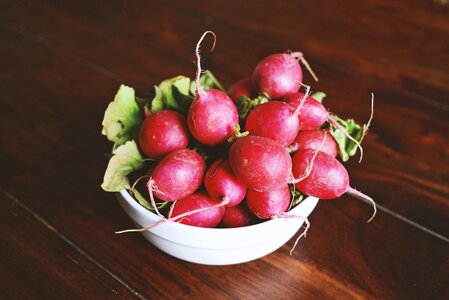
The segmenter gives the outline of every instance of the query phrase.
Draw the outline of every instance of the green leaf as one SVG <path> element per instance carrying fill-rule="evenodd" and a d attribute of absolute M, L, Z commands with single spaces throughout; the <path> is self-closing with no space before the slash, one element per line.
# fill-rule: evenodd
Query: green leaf
<path fill-rule="evenodd" d="M 151 211 L 153 211 L 155 210 L 149 200 L 148 200 L 144 197 L 141 194 L 137 189 L 130 189 L 129 191 L 132 196 L 137 200 L 137 202 L 145 208 Z M 159 210 L 165 207 L 170 204 L 170 202 L 164 201 L 161 203 L 156 203 L 156 205 L 158 209 Z"/>
<path fill-rule="evenodd" d="M 144 165 L 144 160 L 138 149 L 136 142 L 133 140 L 125 143 L 114 150 L 108 164 L 101 187 L 106 191 L 111 192 L 117 192 L 123 189 L 130 189 L 130 184 L 127 177 L 130 173 L 143 167 Z"/>
<path fill-rule="evenodd" d="M 133 88 L 123 85 L 121 85 L 113 101 L 107 106 L 102 123 L 102 134 L 106 136 L 111 141 L 119 145 L 122 144 L 136 136 L 141 123 L 144 119 L 142 107 L 139 106 L 135 98 L 135 92 Z"/>
<path fill-rule="evenodd" d="M 298 190 L 297 190 L 293 184 L 290 184 L 289 186 L 292 198 L 292 201 L 291 199 L 289 210 L 294 207 L 298 205 L 305 198 L 305 194 L 302 193 Z"/>
<path fill-rule="evenodd" d="M 252 99 L 248 97 L 244 96 L 239 97 L 236 102 L 236 105 L 238 112 L 240 120 L 244 120 L 250 111 L 258 105 L 265 103 L 269 101 L 269 98 L 265 96 L 261 95 L 257 97 Z"/>
<path fill-rule="evenodd" d="M 321 103 L 322 103 L 324 99 L 327 95 L 323 92 L 322 91 L 318 91 L 311 94 L 311 97 L 320 102 Z"/>
<path fill-rule="evenodd" d="M 173 78 L 162 81 L 158 86 L 155 86 L 155 96 L 151 103 L 151 112 L 156 113 L 162 110 L 167 109 L 171 109 L 176 110 L 182 113 L 186 113 L 190 105 L 194 98 L 190 93 L 190 89 L 191 81 L 189 77 L 183 76 L 178 76 Z"/>
<path fill-rule="evenodd" d="M 214 89 L 218 89 L 226 93 L 226 91 L 216 78 L 211 71 L 207 70 L 200 76 L 200 83 L 201 87 L 205 90 L 208 90 L 214 88 Z M 192 80 L 190 88 L 190 92 L 192 95 L 196 95 L 196 82 Z"/>
<path fill-rule="evenodd" d="M 346 137 L 337 127 L 331 124 L 330 127 L 330 132 L 336 141 L 338 145 L 339 150 L 339 154 L 341 158 L 344 162 L 356 154 L 358 148 L 355 142 Z M 344 120 L 333 114 L 333 117 L 349 134 L 352 137 L 360 143 L 362 142 L 364 135 L 364 130 L 365 126 L 362 127 L 356 123 L 351 119 Z"/>

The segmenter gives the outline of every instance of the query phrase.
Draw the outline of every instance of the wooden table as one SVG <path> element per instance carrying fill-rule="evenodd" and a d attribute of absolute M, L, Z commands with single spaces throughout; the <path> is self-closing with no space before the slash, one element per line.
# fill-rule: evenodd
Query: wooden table
<path fill-rule="evenodd" d="M 171 1 L 118 1 L 67 1 L 63 4 L 43 1 L 0 1 L 0 126 L 1 130 L 0 171 L 0 298 L 21 299 L 121 298 L 264 299 L 449 299 L 449 124 L 449 11 L 447 1 L 219 1 Z M 111 145 L 100 135 L 103 112 L 122 82 L 134 86 L 142 96 L 151 96 L 153 85 L 178 74 L 194 76 L 194 47 L 201 34 L 209 28 L 219 36 L 215 53 L 205 55 L 204 64 L 227 86 L 251 73 L 253 67 L 264 56 L 289 49 L 302 50 L 321 79 L 316 85 L 308 75 L 305 79 L 316 90 L 324 90 L 328 95 L 325 104 L 337 114 L 364 122 L 369 118 L 370 92 L 376 93 L 375 116 L 370 132 L 365 141 L 365 157 L 361 165 L 354 161 L 348 164 L 352 185 L 376 199 L 380 211 L 372 223 L 365 224 L 372 210 L 366 203 L 345 196 L 335 201 L 321 201 L 310 218 L 312 226 L 307 237 L 290 257 L 291 241 L 277 251 L 259 260 L 241 265 L 215 267 L 192 264 L 175 259 L 154 248 L 138 234 L 115 235 L 113 231 L 130 227 L 131 223 L 112 195 L 101 191 L 100 185 Z"/>

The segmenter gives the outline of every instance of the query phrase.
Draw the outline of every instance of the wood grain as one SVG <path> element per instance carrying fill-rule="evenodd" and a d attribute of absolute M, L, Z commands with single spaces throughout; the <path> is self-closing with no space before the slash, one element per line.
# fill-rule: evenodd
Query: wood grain
<path fill-rule="evenodd" d="M 236 13 L 237 4 L 178 5 L 182 11 L 158 2 L 123 4 L 118 2 L 104 3 L 68 2 L 64 4 L 6 3 L 1 13 L 0 42 L 0 126 L 5 134 L 1 135 L 0 198 L 1 202 L 0 257 L 0 296 L 7 298 L 108 298 L 117 297 L 213 299 L 288 299 L 309 298 L 332 299 L 446 299 L 449 292 L 449 243 L 422 230 L 421 225 L 448 237 L 448 171 L 447 115 L 443 69 L 445 41 L 435 42 L 426 61 L 432 63 L 440 59 L 441 65 L 435 68 L 413 61 L 421 47 L 418 43 L 399 60 L 392 36 L 383 59 L 393 63 L 399 75 L 383 74 L 377 67 L 379 53 L 369 47 L 369 36 L 362 42 L 360 23 L 338 19 L 347 12 L 361 11 L 371 17 L 358 21 L 367 26 L 370 33 L 388 14 L 397 15 L 405 6 L 402 1 L 394 4 L 381 3 L 375 13 L 368 10 L 372 3 L 339 8 L 327 1 L 326 14 L 319 15 L 308 2 L 308 13 L 328 22 L 316 27 L 316 35 L 307 42 L 315 68 L 321 72 L 321 81 L 315 88 L 324 90 L 330 95 L 326 102 L 336 114 L 352 116 L 361 121 L 368 118 L 369 92 L 376 90 L 376 116 L 372 130 L 366 141 L 366 156 L 363 164 L 349 163 L 352 185 L 372 195 L 394 214 L 379 213 L 372 224 L 364 223 L 371 213 L 370 206 L 345 196 L 337 201 L 321 201 L 311 217 L 312 228 L 292 256 L 288 255 L 293 240 L 274 253 L 257 261 L 235 266 L 211 267 L 186 263 L 168 256 L 153 247 L 139 235 L 114 235 L 113 231 L 133 226 L 112 196 L 102 192 L 99 186 L 106 163 L 110 144 L 100 137 L 100 123 L 104 109 L 121 82 L 137 85 L 141 94 L 151 94 L 151 85 L 164 78 L 179 74 L 193 74 L 192 49 L 198 35 L 209 24 L 218 33 L 220 45 L 211 56 L 205 54 L 206 63 L 227 85 L 248 73 L 261 56 L 300 43 L 291 30 L 279 35 L 285 24 L 297 24 L 293 13 L 297 12 L 291 3 L 267 4 L 267 8 L 285 17 L 270 24 L 262 6 L 252 11 L 243 4 Z M 446 25 L 438 8 L 417 1 L 398 22 L 409 22 L 439 38 Z M 409 67 L 406 63 L 429 72 L 423 83 L 431 90 L 416 88 L 410 93 L 401 77 Z M 355 38 L 326 36 L 327 42 L 320 41 L 319 33 L 334 26 L 354 30 Z M 316 42 L 321 50 L 330 42 L 338 50 L 334 58 L 312 47 Z M 370 55 L 376 57 L 365 70 L 353 62 L 367 60 Z M 433 24 L 424 24 L 408 15 L 424 18 L 435 17 Z M 398 212 L 420 226 L 412 226 L 395 217 Z M 345 42 L 354 47 L 349 53 L 339 48 Z M 301 24 L 311 24 L 312 16 L 308 16 Z M 387 32 L 378 39 L 388 39 Z"/>

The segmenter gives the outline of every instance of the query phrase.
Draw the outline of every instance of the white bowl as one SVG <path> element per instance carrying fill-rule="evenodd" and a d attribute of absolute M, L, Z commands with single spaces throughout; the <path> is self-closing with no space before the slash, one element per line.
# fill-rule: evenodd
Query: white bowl
<path fill-rule="evenodd" d="M 278 249 L 293 237 L 305 222 L 299 218 L 283 218 L 281 219 L 273 219 L 254 225 L 237 228 L 202 228 L 171 222 L 162 223 L 148 231 L 142 232 L 143 236 L 155 246 L 170 255 L 186 261 L 208 265 L 227 265 L 247 262 L 264 256 Z M 141 206 L 125 189 L 116 195 L 122 207 L 138 227 L 146 227 L 161 220 L 160 217 Z M 314 197 L 308 197 L 288 213 L 304 217 L 308 217 L 317 204 L 318 199 Z"/>

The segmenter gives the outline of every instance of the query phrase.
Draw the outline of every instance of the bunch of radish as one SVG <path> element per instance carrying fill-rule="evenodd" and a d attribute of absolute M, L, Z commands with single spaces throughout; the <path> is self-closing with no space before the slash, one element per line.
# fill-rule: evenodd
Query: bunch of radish
<path fill-rule="evenodd" d="M 122 86 L 115 99 L 107 109 L 103 123 L 103 133 L 117 146 L 109 163 L 102 187 L 108 191 L 129 190 L 139 203 L 158 214 L 162 222 L 178 222 L 187 225 L 205 227 L 240 227 L 274 218 L 289 217 L 289 210 L 306 195 L 324 199 L 335 199 L 346 193 L 371 202 L 375 210 L 374 200 L 350 187 L 348 173 L 337 157 L 341 148 L 335 139 L 332 130 L 353 144 L 354 148 L 360 149 L 360 158 L 363 153 L 360 144 L 368 126 L 364 126 L 362 132 L 357 138 L 344 127 L 339 118 L 329 113 L 321 103 L 311 95 L 309 85 L 304 84 L 301 63 L 311 70 L 300 51 L 269 55 L 257 64 L 251 77 L 239 80 L 226 91 L 221 86 L 211 74 L 204 78 L 201 66 L 200 45 L 207 34 L 215 35 L 208 31 L 203 34 L 196 47 L 197 63 L 196 79 L 191 82 L 185 77 L 179 76 L 162 82 L 156 89 L 156 97 L 150 101 L 136 96 L 131 88 Z M 129 184 L 132 178 L 136 184 Z"/>

